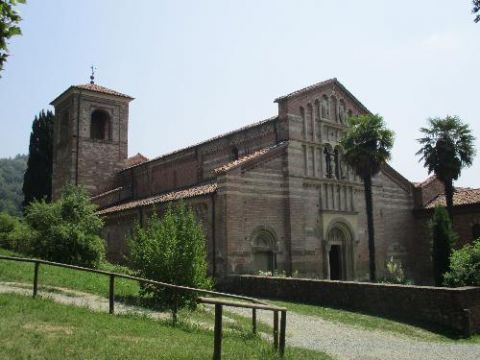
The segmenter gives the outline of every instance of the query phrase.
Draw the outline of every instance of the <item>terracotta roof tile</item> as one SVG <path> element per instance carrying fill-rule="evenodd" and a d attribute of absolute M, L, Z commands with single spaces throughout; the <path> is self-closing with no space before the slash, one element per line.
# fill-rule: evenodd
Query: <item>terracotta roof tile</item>
<path fill-rule="evenodd" d="M 238 159 L 228 163 L 213 170 L 217 174 L 227 172 L 230 170 L 249 162 L 256 160 L 264 155 L 269 153 L 274 150 L 282 148 L 286 146 L 288 142 L 280 142 L 280 143 L 260 149 L 250 154 L 248 154 Z"/>
<path fill-rule="evenodd" d="M 131 99 L 134 99 L 128 95 L 119 92 L 102 86 L 96 84 L 92 84 L 88 83 L 89 84 L 83 84 L 71 86 L 74 88 L 92 91 L 111 95 L 123 97 Z"/>
<path fill-rule="evenodd" d="M 133 156 L 128 158 L 126 161 L 126 167 L 129 167 L 137 165 L 142 163 L 149 160 L 149 159 L 140 153 L 137 153 L 137 154 Z"/>
<path fill-rule="evenodd" d="M 453 199 L 454 206 L 468 205 L 473 204 L 480 204 L 480 189 L 469 189 L 457 188 L 454 194 Z M 426 208 L 433 208 L 438 205 L 442 206 L 446 206 L 446 199 L 445 194 L 439 195 L 429 203 L 426 206 Z"/>
<path fill-rule="evenodd" d="M 90 200 L 95 200 L 113 193 L 121 191 L 124 188 L 122 187 L 118 187 L 113 189 L 112 189 L 102 193 L 96 195 L 91 197 Z"/>
<path fill-rule="evenodd" d="M 96 213 L 99 215 L 105 215 L 131 209 L 148 206 L 156 204 L 178 200 L 188 198 L 214 193 L 217 189 L 217 183 L 210 184 L 197 186 L 182 190 L 171 192 L 164 194 L 158 195 L 148 198 L 144 199 L 136 200 L 106 208 L 101 210 Z"/>

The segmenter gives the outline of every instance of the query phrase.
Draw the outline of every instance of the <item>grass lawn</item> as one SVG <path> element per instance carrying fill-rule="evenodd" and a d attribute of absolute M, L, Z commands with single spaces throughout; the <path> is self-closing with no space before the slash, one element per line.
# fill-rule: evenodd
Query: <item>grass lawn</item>
<path fill-rule="evenodd" d="M 46 285 L 61 287 L 87 292 L 107 297 L 109 292 L 109 279 L 106 275 L 95 274 L 79 271 L 44 265 L 40 265 L 39 278 L 39 286 Z M 34 265 L 29 263 L 24 263 L 0 260 L 0 281 L 11 282 L 21 282 L 33 284 L 33 277 Z M 117 296 L 134 297 L 138 295 L 139 286 L 137 282 L 131 280 L 121 279 L 115 279 L 115 290 Z M 0 249 L 0 255 L 11 256 L 23 256 L 16 253 L 2 249 Z M 114 266 L 110 264 L 104 264 L 102 270 L 118 272 Z"/>
<path fill-rule="evenodd" d="M 407 336 L 421 340 L 432 341 L 447 341 L 475 343 L 480 343 L 480 335 L 475 335 L 468 339 L 457 339 L 450 334 L 428 330 L 408 324 L 389 319 L 353 312 L 318 306 L 272 300 L 266 300 L 279 306 L 284 306 L 290 311 L 296 312 L 301 314 L 318 317 L 323 319 L 357 327 L 368 330 L 374 330 L 394 333 Z"/>
<path fill-rule="evenodd" d="M 33 299 L 25 296 L 0 294 L 0 312 L 2 316 L 0 323 L 0 358 L 16 359 L 33 358 L 64 359 L 148 359 L 152 358 L 169 359 L 210 359 L 213 352 L 213 332 L 189 325 L 183 324 L 173 327 L 167 323 L 138 316 L 114 316 L 59 304 L 43 299 Z M 223 358 L 228 359 L 278 359 L 278 355 L 272 351 L 272 345 L 246 332 L 226 332 L 223 341 Z M 293 348 L 287 348 L 285 359 L 331 359 L 327 355 L 316 352 Z"/>

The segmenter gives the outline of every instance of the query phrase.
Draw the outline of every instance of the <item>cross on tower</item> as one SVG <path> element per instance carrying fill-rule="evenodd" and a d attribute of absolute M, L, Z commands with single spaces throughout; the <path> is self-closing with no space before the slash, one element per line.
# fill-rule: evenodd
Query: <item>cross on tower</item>
<path fill-rule="evenodd" d="M 93 64 L 90 68 L 91 68 L 90 83 L 90 84 L 94 84 L 94 79 L 96 67 L 95 68 Z"/>

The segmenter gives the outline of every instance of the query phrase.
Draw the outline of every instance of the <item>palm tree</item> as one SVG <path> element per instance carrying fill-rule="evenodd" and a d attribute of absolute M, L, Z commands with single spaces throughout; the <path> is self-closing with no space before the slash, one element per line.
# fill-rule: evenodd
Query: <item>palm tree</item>
<path fill-rule="evenodd" d="M 383 118 L 379 115 L 368 114 L 351 117 L 348 121 L 349 127 L 341 142 L 344 152 L 344 158 L 346 161 L 363 181 L 367 214 L 368 232 L 369 261 L 370 279 L 372 282 L 376 281 L 375 244 L 373 213 L 372 188 L 372 177 L 378 173 L 385 162 L 390 159 L 390 153 L 394 140 L 394 133 L 390 130 L 386 128 Z"/>
<path fill-rule="evenodd" d="M 451 220 L 453 220 L 452 214 L 453 206 L 453 196 L 454 192 L 453 181 L 458 179 L 463 168 L 471 166 L 475 153 L 474 143 L 475 139 L 472 134 L 467 124 L 463 124 L 459 117 L 455 116 L 448 116 L 444 119 L 440 118 L 432 118 L 428 119 L 429 127 L 419 129 L 425 135 L 417 141 L 423 146 L 416 154 L 421 156 L 420 161 L 424 161 L 424 165 L 428 170 L 429 174 L 434 173 L 444 186 L 448 213 Z"/>

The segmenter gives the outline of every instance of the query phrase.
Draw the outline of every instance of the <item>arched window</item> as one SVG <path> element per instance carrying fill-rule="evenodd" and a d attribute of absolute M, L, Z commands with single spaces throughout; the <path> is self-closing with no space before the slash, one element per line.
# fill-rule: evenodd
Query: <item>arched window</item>
<path fill-rule="evenodd" d="M 237 147 L 235 145 L 232 150 L 233 160 L 238 160 L 239 158 L 239 151 Z"/>
<path fill-rule="evenodd" d="M 342 98 L 339 103 L 339 119 L 341 123 L 345 123 L 346 119 L 346 108 L 344 100 Z"/>
<path fill-rule="evenodd" d="M 323 95 L 321 101 L 321 117 L 326 119 L 329 118 L 329 104 L 328 97 L 325 95 Z"/>
<path fill-rule="evenodd" d="M 90 131 L 90 135 L 91 139 L 102 140 L 111 140 L 111 126 L 110 117 L 108 113 L 102 110 L 94 110 L 91 116 Z"/>
<path fill-rule="evenodd" d="M 328 179 L 333 177 L 333 169 L 332 158 L 333 154 L 332 147 L 328 144 L 327 143 L 324 147 L 324 151 L 323 151 L 325 159 L 325 165 L 324 169 L 325 169 L 324 173 Z"/>
<path fill-rule="evenodd" d="M 315 100 L 314 104 L 315 116 L 315 120 L 318 121 L 320 119 L 321 115 L 320 103 L 318 99 L 316 100 Z"/>
<path fill-rule="evenodd" d="M 313 115 L 313 108 L 311 104 L 309 104 L 311 103 L 307 104 L 307 110 L 306 129 L 306 134 L 308 138 L 309 139 L 313 139 L 313 124 L 314 120 Z"/>
<path fill-rule="evenodd" d="M 276 270 L 276 244 L 275 235 L 270 231 L 265 229 L 261 229 L 254 233 L 253 246 L 254 258 L 254 262 L 253 266 L 255 271 L 268 271 L 272 273 Z"/>
<path fill-rule="evenodd" d="M 480 239 L 480 224 L 474 224 L 472 228 L 472 236 L 473 240 L 475 240 Z"/>
<path fill-rule="evenodd" d="M 330 98 L 329 105 L 330 103 L 330 116 L 329 118 L 333 121 L 337 122 L 338 121 L 337 116 L 337 101 L 336 97 L 332 95 Z"/>
<path fill-rule="evenodd" d="M 303 132 L 304 137 L 306 138 L 307 131 L 306 124 L 305 109 L 301 106 L 299 110 L 300 110 L 300 115 L 302 120 Z"/>
<path fill-rule="evenodd" d="M 334 151 L 334 155 L 335 171 L 335 176 L 337 179 L 341 179 L 342 175 L 341 166 L 341 152 L 339 148 L 337 146 Z"/>

